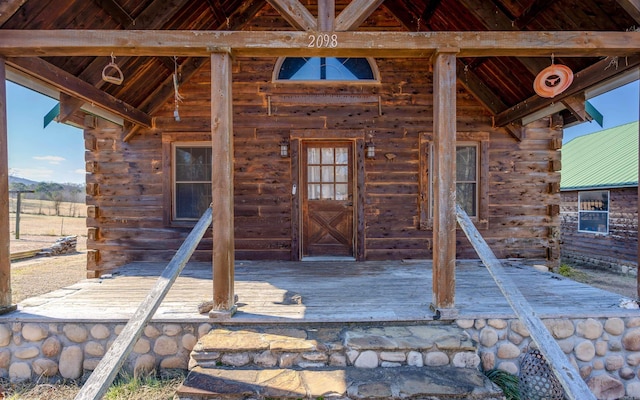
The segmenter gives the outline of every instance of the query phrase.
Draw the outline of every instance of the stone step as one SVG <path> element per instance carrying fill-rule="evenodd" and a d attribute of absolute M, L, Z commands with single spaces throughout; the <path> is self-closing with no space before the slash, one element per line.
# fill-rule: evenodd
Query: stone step
<path fill-rule="evenodd" d="M 416 398 L 433 400 L 446 399 L 503 399 L 502 391 L 476 369 L 445 367 L 418 367 L 402 366 L 394 368 L 382 368 L 368 369 L 352 367 L 334 368 L 329 367 L 310 369 L 291 368 L 283 369 L 233 368 L 224 367 L 212 368 L 197 367 L 191 370 L 185 381 L 178 389 L 176 397 L 181 400 L 226 399 L 344 399 L 399 399 Z"/>
<path fill-rule="evenodd" d="M 213 330 L 199 340 L 191 354 L 190 368 L 198 366 L 203 368 L 222 366 L 242 367 L 254 365 L 269 368 L 288 368 L 292 367 L 315 368 L 330 366 L 337 367 L 354 366 L 364 368 L 410 366 L 442 366 L 446 365 L 458 367 L 476 368 L 480 362 L 475 345 L 463 330 L 450 324 L 430 324 L 422 325 L 336 328 L 332 327 L 288 328 L 278 328 L 260 327 L 249 329 L 239 329 L 221 328 Z"/>

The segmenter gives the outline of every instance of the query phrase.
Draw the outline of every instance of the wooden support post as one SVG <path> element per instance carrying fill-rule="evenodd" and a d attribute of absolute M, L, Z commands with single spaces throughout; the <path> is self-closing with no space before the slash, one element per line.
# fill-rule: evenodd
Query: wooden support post
<path fill-rule="evenodd" d="M 640 299 L 640 238 L 638 238 L 637 243 L 637 271 L 636 269 L 637 275 L 637 281 L 636 283 L 637 287 L 636 294 L 638 299 Z M 638 209 L 637 218 L 637 228 L 640 228 L 640 180 L 639 178 L 638 186 L 637 191 L 638 189 L 637 204 Z M 638 177 L 640 177 L 640 162 L 639 165 L 639 169 L 638 173 L 639 173 Z M 640 161 L 640 145 L 639 150 L 638 157 Z M 640 140 L 640 124 L 639 129 L 638 135 Z"/>
<path fill-rule="evenodd" d="M 433 180 L 434 194 L 433 229 L 433 299 L 432 308 L 436 313 L 436 317 L 442 317 L 443 309 L 448 309 L 447 314 L 452 315 L 455 302 L 456 225 L 456 117 L 456 51 L 437 52 L 434 58 L 433 74 L 434 96 L 434 124 L 433 128 L 434 144 Z"/>
<path fill-rule="evenodd" d="M 221 313 L 226 314 L 235 312 L 234 289 L 234 215 L 233 160 L 234 150 L 233 146 L 232 109 L 232 65 L 230 51 L 211 53 L 211 122 L 212 144 L 212 197 L 213 219 L 213 310 L 211 316 L 216 317 Z"/>
<path fill-rule="evenodd" d="M 20 221 L 21 207 L 21 203 L 22 193 L 18 191 L 17 196 L 16 208 L 15 227 L 15 239 L 20 239 Z"/>
<path fill-rule="evenodd" d="M 9 173 L 8 162 L 8 128 L 6 108 L 7 103 L 6 80 L 6 68 L 4 58 L 0 57 L 0 314 L 15 310 L 16 306 L 12 305 L 10 272 L 11 268 L 10 259 L 10 231 L 9 208 L 9 190 L 8 177 Z"/>

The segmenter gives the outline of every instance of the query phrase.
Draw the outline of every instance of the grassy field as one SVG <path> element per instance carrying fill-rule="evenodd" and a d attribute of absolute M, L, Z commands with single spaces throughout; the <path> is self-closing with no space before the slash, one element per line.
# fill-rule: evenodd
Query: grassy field
<path fill-rule="evenodd" d="M 56 216 L 54 211 L 55 209 L 53 201 L 47 200 L 39 200 L 23 199 L 21 204 L 20 225 L 20 235 L 65 236 L 75 235 L 76 236 L 86 236 L 87 231 L 86 226 L 86 206 L 82 203 L 73 203 L 63 202 L 60 206 L 60 216 Z M 10 233 L 15 236 L 16 224 L 16 207 L 15 198 L 10 200 Z"/>
<path fill-rule="evenodd" d="M 52 200 L 23 199 L 21 201 L 21 214 L 53 215 L 55 215 L 55 204 Z M 61 216 L 70 217 L 86 217 L 86 205 L 83 203 L 61 202 L 59 206 L 60 214 Z M 11 195 L 9 203 L 10 212 L 15 214 L 17 206 L 17 199 Z"/>

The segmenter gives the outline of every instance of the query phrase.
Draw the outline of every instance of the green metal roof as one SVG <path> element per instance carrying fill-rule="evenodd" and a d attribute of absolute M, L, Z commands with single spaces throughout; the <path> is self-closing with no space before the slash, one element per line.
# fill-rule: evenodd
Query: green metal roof
<path fill-rule="evenodd" d="M 638 121 L 575 138 L 563 146 L 562 151 L 561 190 L 571 190 L 593 188 L 638 186 L 638 142 L 639 130 Z"/>

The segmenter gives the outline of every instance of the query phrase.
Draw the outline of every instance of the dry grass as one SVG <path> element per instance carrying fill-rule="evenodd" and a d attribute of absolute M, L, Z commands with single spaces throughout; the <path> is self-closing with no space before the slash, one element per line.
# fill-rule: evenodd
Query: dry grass
<path fill-rule="evenodd" d="M 27 235 L 50 236 L 68 236 L 72 235 L 81 236 L 86 236 L 87 232 L 85 217 L 67 217 L 43 215 L 31 214 L 21 214 L 20 219 L 20 236 Z M 10 229 L 12 237 L 15 237 L 15 213 L 10 215 Z"/>
<path fill-rule="evenodd" d="M 47 215 L 51 216 L 55 215 L 54 201 L 49 200 L 23 199 L 21 201 L 21 214 Z M 86 217 L 86 205 L 82 203 L 61 202 L 59 208 L 61 216 L 72 217 Z M 15 214 L 17 205 L 17 202 L 15 198 L 10 198 L 10 212 Z"/>
<path fill-rule="evenodd" d="M 173 399 L 177 389 L 184 379 L 184 375 L 181 371 L 159 378 L 151 377 L 139 379 L 135 379 L 127 376 L 121 377 L 111 386 L 103 399 L 108 400 L 153 400 Z M 33 382 L 28 382 L 13 384 L 5 380 L 0 380 L 5 400 L 64 400 L 73 399 L 81 389 L 79 385 L 73 382 L 54 384 L 49 384 Z"/>

